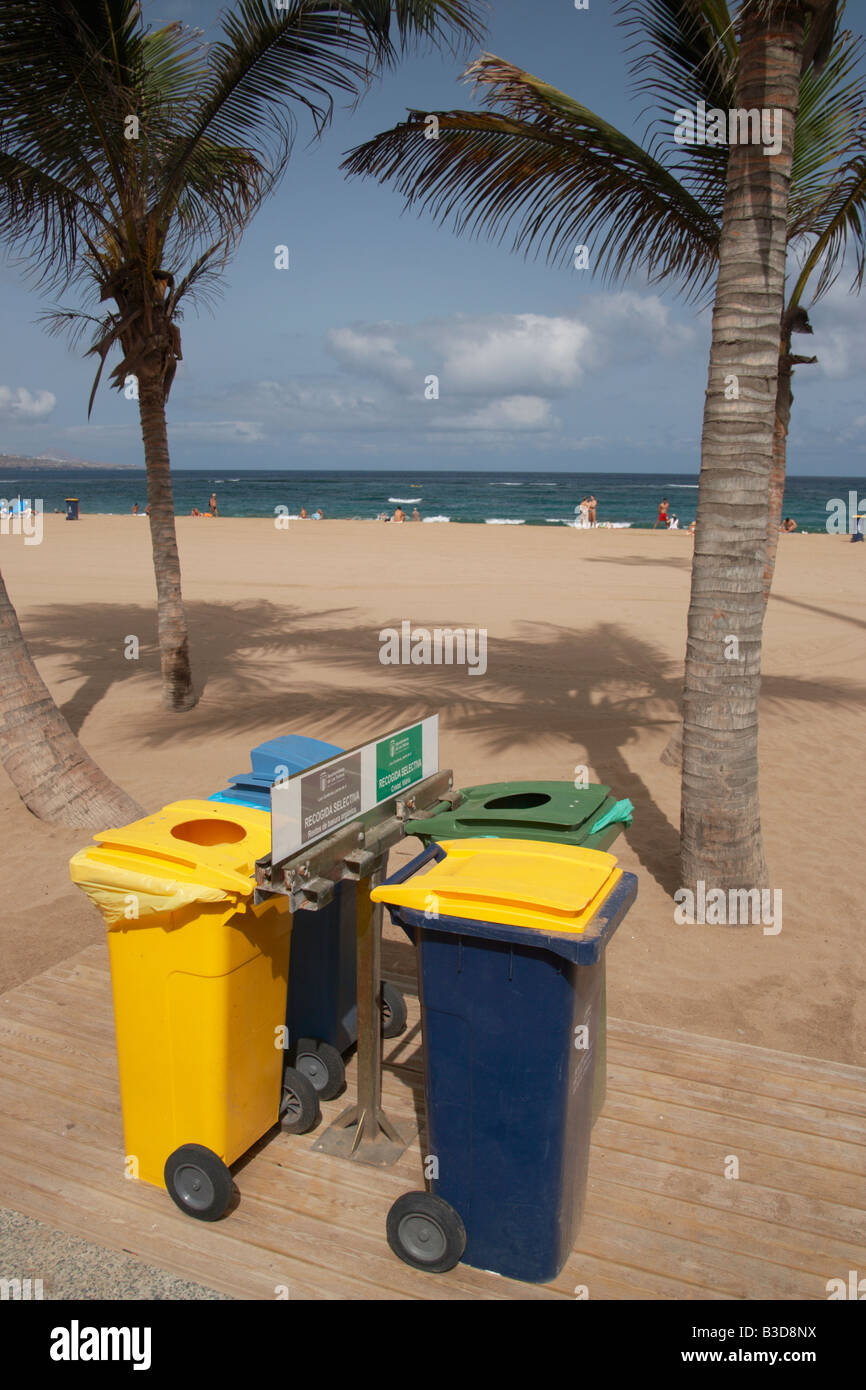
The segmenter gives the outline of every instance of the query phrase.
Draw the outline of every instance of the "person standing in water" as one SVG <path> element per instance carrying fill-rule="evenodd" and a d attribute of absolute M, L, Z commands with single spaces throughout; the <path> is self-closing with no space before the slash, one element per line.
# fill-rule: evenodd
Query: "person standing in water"
<path fill-rule="evenodd" d="M 214 517 L 218 515 L 218 511 L 216 494 L 213 492 L 209 502 L 209 506 L 211 513 Z"/>
<path fill-rule="evenodd" d="M 411 518 L 413 522 L 420 521 L 421 519 L 420 514 L 417 507 L 413 507 L 412 517 Z"/>
<path fill-rule="evenodd" d="M 588 499 L 588 519 L 590 527 L 597 527 L 597 501 L 594 495 L 590 495 Z"/>

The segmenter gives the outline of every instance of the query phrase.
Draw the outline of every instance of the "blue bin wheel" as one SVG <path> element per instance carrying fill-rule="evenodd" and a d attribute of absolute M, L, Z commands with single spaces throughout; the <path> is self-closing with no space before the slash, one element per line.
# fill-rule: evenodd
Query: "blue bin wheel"
<path fill-rule="evenodd" d="M 316 1125 L 320 1118 L 320 1109 L 318 1095 L 311 1081 L 296 1068 L 288 1066 L 283 1070 L 282 1095 L 280 1107 L 280 1127 L 284 1132 L 296 1134 L 306 1133 Z"/>
<path fill-rule="evenodd" d="M 417 1269 L 434 1273 L 447 1272 L 460 1261 L 466 1246 L 466 1232 L 462 1219 L 452 1206 L 443 1199 L 431 1193 L 420 1191 L 404 1194 L 394 1203 L 388 1215 L 386 1228 L 388 1243 L 394 1253 L 405 1263 Z"/>
<path fill-rule="evenodd" d="M 310 1038 L 301 1038 L 293 1051 L 293 1067 L 309 1080 L 317 1093 L 319 1100 L 330 1100 L 337 1096 L 345 1086 L 345 1066 L 342 1057 L 336 1048 L 326 1042 Z"/>
<path fill-rule="evenodd" d="M 381 991 L 382 1033 L 385 1038 L 393 1038 L 398 1036 L 405 1030 L 407 1022 L 407 1008 L 404 996 L 400 990 L 390 982 L 383 980 L 381 984 Z"/>
<path fill-rule="evenodd" d="M 231 1200 L 234 1188 L 230 1170 L 214 1152 L 202 1145 L 188 1144 L 180 1147 L 169 1156 L 164 1167 L 164 1180 L 170 1197 L 184 1213 L 198 1220 L 215 1221 L 223 1216 Z"/>

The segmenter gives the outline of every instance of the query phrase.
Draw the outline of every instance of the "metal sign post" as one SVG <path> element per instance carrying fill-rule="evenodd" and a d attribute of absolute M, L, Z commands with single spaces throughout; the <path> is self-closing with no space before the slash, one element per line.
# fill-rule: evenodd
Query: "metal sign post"
<path fill-rule="evenodd" d="M 376 1165 L 393 1164 L 404 1151 L 409 1141 L 403 1138 L 385 1114 L 381 1104 L 382 1058 L 381 1013 L 381 953 L 382 905 L 372 903 L 369 890 L 384 879 L 385 860 L 381 859 L 367 882 L 359 881 L 356 886 L 357 902 L 357 951 L 358 1039 L 357 1102 L 345 1109 L 312 1147 L 316 1150 Z"/>
<path fill-rule="evenodd" d="M 459 805 L 460 794 L 453 792 L 451 771 L 426 773 L 436 758 L 436 716 L 308 770 L 272 789 L 273 832 L 272 853 L 256 863 L 256 902 L 275 894 L 288 895 L 292 912 L 316 910 L 331 900 L 337 881 L 355 881 L 357 898 L 357 1008 L 358 1040 L 357 1101 L 344 1111 L 313 1146 L 316 1150 L 379 1166 L 393 1164 L 408 1144 L 390 1121 L 381 1106 L 381 943 L 383 907 L 370 901 L 370 888 L 383 880 L 389 849 L 404 837 L 404 820 L 419 817 L 442 803 Z M 301 786 L 304 778 L 313 778 L 311 786 Z M 355 771 L 361 774 L 357 784 L 351 780 Z M 325 822 L 330 833 L 316 829 Z"/>

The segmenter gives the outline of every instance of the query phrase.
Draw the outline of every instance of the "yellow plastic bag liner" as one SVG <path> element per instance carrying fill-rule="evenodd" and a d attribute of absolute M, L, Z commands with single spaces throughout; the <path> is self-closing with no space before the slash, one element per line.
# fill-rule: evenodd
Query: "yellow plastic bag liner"
<path fill-rule="evenodd" d="M 143 873 L 136 873 L 116 864 L 93 862 L 92 851 L 83 850 L 70 860 L 70 875 L 73 882 L 83 890 L 90 900 L 101 912 L 109 928 L 130 920 L 130 900 L 135 899 L 135 920 L 163 916 L 196 902 L 218 902 L 231 901 L 231 896 L 222 890 L 199 883 L 182 884 Z"/>
<path fill-rule="evenodd" d="M 403 884 L 379 886 L 371 891 L 372 899 L 429 913 L 431 927 L 435 927 L 435 914 L 547 931 L 582 932 L 621 877 L 615 855 L 568 844 L 506 839 L 470 838 L 440 842 L 447 857 Z"/>
<path fill-rule="evenodd" d="M 199 800 L 186 800 L 170 804 L 157 813 L 119 829 L 109 829 L 94 836 L 97 844 L 77 853 L 70 862 L 71 878 L 100 910 L 109 928 L 130 921 L 129 900 L 136 897 L 135 921 L 153 920 L 195 903 L 233 902 L 241 912 L 254 890 L 252 868 L 254 861 L 270 850 L 270 817 L 267 811 Z"/>

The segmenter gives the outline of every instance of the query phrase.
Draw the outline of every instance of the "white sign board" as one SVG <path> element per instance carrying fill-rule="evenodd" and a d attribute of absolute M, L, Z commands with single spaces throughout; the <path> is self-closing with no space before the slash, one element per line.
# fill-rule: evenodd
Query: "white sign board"
<path fill-rule="evenodd" d="M 438 714 L 318 764 L 272 786 L 271 793 L 272 842 L 271 861 L 277 863 L 340 828 L 357 816 L 372 809 L 438 771 Z"/>

